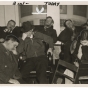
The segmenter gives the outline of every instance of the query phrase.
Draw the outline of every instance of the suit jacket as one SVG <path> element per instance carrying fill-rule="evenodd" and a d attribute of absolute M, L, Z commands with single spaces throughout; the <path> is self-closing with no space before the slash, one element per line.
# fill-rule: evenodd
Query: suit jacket
<path fill-rule="evenodd" d="M 56 43 L 57 41 L 57 34 L 55 28 L 54 30 L 52 25 L 50 28 L 48 28 L 45 30 L 43 25 L 35 25 L 35 31 L 38 31 L 49 36 L 53 38 L 53 42 Z"/>
<path fill-rule="evenodd" d="M 9 53 L 1 43 L 0 46 L 0 84 L 7 84 L 10 78 L 13 78 L 14 74 L 15 75 L 17 68 L 17 61 L 14 56 L 11 52 Z"/>
<path fill-rule="evenodd" d="M 71 37 L 73 36 L 73 31 L 71 29 L 67 28 L 65 28 L 60 34 L 58 37 L 58 40 L 64 43 L 71 41 Z M 75 37 L 74 39 L 77 39 L 81 31 L 83 30 L 81 26 L 75 26 L 75 31 L 74 29 Z"/>
<path fill-rule="evenodd" d="M 4 40 L 6 36 L 10 34 L 9 32 L 4 32 L 4 31 L 6 28 L 6 26 L 2 27 L 0 27 L 0 38 L 4 38 Z"/>
<path fill-rule="evenodd" d="M 20 27 L 16 26 L 12 32 L 12 34 L 16 36 L 17 38 L 22 37 L 22 32 L 21 31 L 22 27 Z"/>
<path fill-rule="evenodd" d="M 73 34 L 72 30 L 68 28 L 65 28 L 60 34 L 58 37 L 58 40 L 64 43 L 71 41 L 71 37 Z"/>
<path fill-rule="evenodd" d="M 3 31 L 6 29 L 6 26 L 2 27 L 0 27 L 0 38 L 4 38 L 4 40 L 6 36 L 10 34 L 12 34 L 16 36 L 18 38 L 22 36 L 21 29 L 23 27 L 18 27 L 18 26 L 13 29 L 12 33 Z"/>
<path fill-rule="evenodd" d="M 18 54 L 25 53 L 26 57 L 28 58 L 37 57 L 43 55 L 45 55 L 45 51 L 44 53 L 45 49 L 44 45 L 42 41 L 44 41 L 48 43 L 49 44 L 49 48 L 53 48 L 53 39 L 51 37 L 39 32 L 35 32 L 37 33 L 34 33 L 34 38 L 30 39 L 32 38 L 26 37 L 24 41 L 22 39 L 18 39 L 20 40 L 20 43 L 17 48 L 17 52 L 20 53 Z"/>

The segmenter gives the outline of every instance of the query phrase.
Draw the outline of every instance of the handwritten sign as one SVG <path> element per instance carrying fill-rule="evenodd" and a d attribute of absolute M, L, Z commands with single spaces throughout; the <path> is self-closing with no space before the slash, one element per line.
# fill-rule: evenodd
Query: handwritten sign
<path fill-rule="evenodd" d="M 13 5 L 26 5 L 30 3 L 22 2 L 18 3 L 15 1 L 14 0 Z"/>
<path fill-rule="evenodd" d="M 45 2 L 44 1 L 45 5 L 57 6 L 61 3 L 59 2 Z"/>
<path fill-rule="evenodd" d="M 44 13 L 44 9 L 45 10 L 43 6 L 40 10 L 38 9 L 40 8 L 36 7 L 36 12 L 32 12 L 32 14 L 46 14 L 48 13 Z M 59 2 L 45 2 L 44 1 L 45 5 L 57 6 L 61 3 Z M 25 5 L 30 4 L 25 2 L 18 3 L 15 1 L 14 0 L 13 5 Z"/>

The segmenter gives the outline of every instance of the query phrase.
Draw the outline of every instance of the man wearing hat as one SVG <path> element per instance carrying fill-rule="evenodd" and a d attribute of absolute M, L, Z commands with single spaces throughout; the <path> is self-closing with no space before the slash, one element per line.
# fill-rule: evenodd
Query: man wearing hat
<path fill-rule="evenodd" d="M 26 61 L 24 65 L 21 69 L 21 71 L 23 78 L 25 78 L 29 75 L 30 71 L 34 70 L 35 68 L 37 77 L 39 83 L 42 84 L 46 84 L 47 82 L 46 72 L 48 65 L 48 61 L 47 57 L 45 53 L 45 48 L 43 42 L 44 41 L 48 43 L 49 45 L 49 49 L 47 53 L 49 53 L 49 51 L 52 55 L 53 43 L 53 39 L 50 37 L 46 35 L 39 32 L 33 31 L 34 28 L 33 27 L 28 20 L 27 22 L 25 22 L 22 24 L 23 28 L 22 32 L 23 32 L 22 38 L 20 39 L 20 43 L 21 42 L 17 48 L 18 53 L 22 55 L 23 54 L 24 54 L 26 58 L 25 62 Z"/>

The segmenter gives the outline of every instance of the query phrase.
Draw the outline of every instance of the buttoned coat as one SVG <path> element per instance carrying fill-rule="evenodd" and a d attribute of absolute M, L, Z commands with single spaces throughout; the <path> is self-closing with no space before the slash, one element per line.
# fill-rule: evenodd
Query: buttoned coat
<path fill-rule="evenodd" d="M 17 61 L 13 54 L 10 52 L 10 54 L 0 42 L 0 84 L 7 84 L 10 78 L 14 78 L 13 77 L 15 74 L 17 70 Z"/>

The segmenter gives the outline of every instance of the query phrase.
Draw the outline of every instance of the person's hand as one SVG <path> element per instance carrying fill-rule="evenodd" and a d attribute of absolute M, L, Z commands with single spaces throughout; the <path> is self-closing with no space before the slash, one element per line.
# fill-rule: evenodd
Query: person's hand
<path fill-rule="evenodd" d="M 27 37 L 33 38 L 34 32 L 33 31 L 29 33 L 28 32 Z"/>
<path fill-rule="evenodd" d="M 10 78 L 9 83 L 16 84 L 20 84 L 19 81 L 18 81 L 15 79 L 11 79 Z"/>
<path fill-rule="evenodd" d="M 77 56 L 80 60 L 82 56 L 82 45 L 80 45 Z"/>
<path fill-rule="evenodd" d="M 16 80 L 22 78 L 22 76 L 20 75 L 13 75 L 13 78 Z"/>
<path fill-rule="evenodd" d="M 79 63 L 78 62 L 74 62 L 75 66 L 78 67 L 79 67 Z"/>
<path fill-rule="evenodd" d="M 20 56 L 20 60 L 24 60 L 22 61 L 26 60 L 26 56 Z"/>
<path fill-rule="evenodd" d="M 33 34 L 32 33 L 29 37 L 29 35 L 26 37 L 33 38 Z"/>
<path fill-rule="evenodd" d="M 47 52 L 48 53 L 46 54 L 51 53 L 52 56 L 53 52 L 53 49 L 51 48 L 49 48 Z"/>
<path fill-rule="evenodd" d="M 27 36 L 27 34 L 25 33 L 22 34 L 22 38 L 24 41 Z"/>
<path fill-rule="evenodd" d="M 17 55 L 18 54 L 15 48 L 13 51 L 12 49 L 12 53 L 15 55 Z"/>

